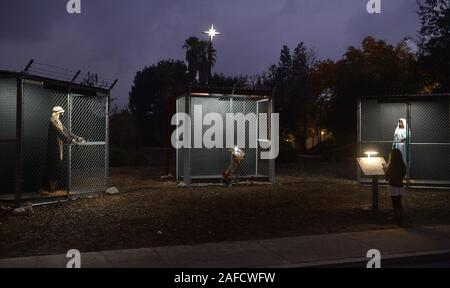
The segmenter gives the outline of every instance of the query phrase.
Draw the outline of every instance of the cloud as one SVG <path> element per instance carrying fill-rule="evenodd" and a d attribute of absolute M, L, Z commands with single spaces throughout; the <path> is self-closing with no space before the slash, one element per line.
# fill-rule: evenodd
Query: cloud
<path fill-rule="evenodd" d="M 358 45 L 364 36 L 370 35 L 396 42 L 405 36 L 416 33 L 418 20 L 414 13 L 416 2 L 409 0 L 383 1 L 383 14 L 370 16 L 365 10 L 366 0 L 200 0 L 134 0 L 130 1 L 116 0 L 82 0 L 82 15 L 68 15 L 65 9 L 67 0 L 1 0 L 0 5 L 0 69 L 22 69 L 31 57 L 43 62 L 78 70 L 97 72 L 104 77 L 121 79 L 112 94 L 121 106 L 127 104 L 128 94 L 136 71 L 166 58 L 184 59 L 183 41 L 191 35 L 203 37 L 202 32 L 212 24 L 223 34 L 215 40 L 215 46 L 218 52 L 215 71 L 227 74 L 249 74 L 260 73 L 278 61 L 281 45 L 286 44 L 292 48 L 302 41 L 308 46 L 314 48 L 320 58 L 340 58 L 348 45 Z"/>
<path fill-rule="evenodd" d="M 347 43 L 360 44 L 355 41 L 369 35 L 381 39 L 385 40 L 390 43 L 396 43 L 408 36 L 414 37 L 419 29 L 419 21 L 417 13 L 416 14 L 417 8 L 415 1 L 407 0 L 398 0 L 394 1 L 382 1 L 382 14 L 355 14 L 349 22 L 347 26 L 347 30 L 348 32 L 345 38 Z"/>
<path fill-rule="evenodd" d="M 64 16 L 66 2 L 62 0 L 28 1 L 30 0 L 2 0 L 0 3 L 0 39 L 2 42 L 7 41 L 14 41 L 17 43 L 31 42 L 37 39 L 45 39 L 49 34 L 52 28 Z"/>

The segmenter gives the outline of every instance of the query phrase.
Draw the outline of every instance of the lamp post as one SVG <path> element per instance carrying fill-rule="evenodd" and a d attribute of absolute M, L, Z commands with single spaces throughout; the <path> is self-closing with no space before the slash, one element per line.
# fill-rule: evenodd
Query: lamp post
<path fill-rule="evenodd" d="M 214 27 L 212 24 L 208 31 L 203 31 L 203 35 L 204 34 L 208 35 L 209 39 L 208 44 L 208 62 L 209 60 L 208 67 L 208 79 L 207 84 L 209 84 L 209 79 L 211 78 L 212 74 L 212 67 L 213 47 L 213 41 L 215 36 L 221 35 L 221 33 L 217 31 Z"/>

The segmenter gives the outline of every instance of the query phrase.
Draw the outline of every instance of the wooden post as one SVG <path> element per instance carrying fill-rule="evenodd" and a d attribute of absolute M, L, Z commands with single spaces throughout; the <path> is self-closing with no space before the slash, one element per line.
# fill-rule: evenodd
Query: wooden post
<path fill-rule="evenodd" d="M 378 180 L 378 176 L 372 176 L 372 211 L 374 212 L 378 212 L 379 208 L 379 189 Z"/>

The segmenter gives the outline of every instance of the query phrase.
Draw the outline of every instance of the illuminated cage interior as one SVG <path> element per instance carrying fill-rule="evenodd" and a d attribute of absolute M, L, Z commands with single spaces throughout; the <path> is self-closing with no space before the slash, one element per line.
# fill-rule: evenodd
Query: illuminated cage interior
<path fill-rule="evenodd" d="M 14 200 L 19 203 L 25 201 L 31 201 L 35 203 L 44 203 L 90 196 L 106 191 L 108 184 L 108 123 L 109 89 L 94 87 L 57 79 L 45 77 L 23 72 L 0 71 L 0 140 L 0 173 L 2 177 L 0 184 L 0 200 Z M 65 111 L 64 116 L 61 121 L 68 131 L 86 139 L 84 143 L 71 144 L 65 143 L 62 147 L 62 167 L 54 167 L 48 163 L 49 123 L 52 116 L 52 108 L 60 105 Z M 48 191 L 48 174 L 58 169 L 59 176 L 56 191 Z"/>
<path fill-rule="evenodd" d="M 378 97 L 367 97 L 360 99 L 358 107 L 358 157 L 364 157 L 364 151 L 376 151 L 388 161 L 389 154 L 393 146 L 394 133 L 400 118 L 406 119 L 408 130 L 405 143 L 408 186 L 450 186 L 450 94 L 427 94 L 425 95 L 397 95 Z M 360 183 L 368 183 L 370 179 L 363 176 L 358 167 L 358 177 Z"/>
<path fill-rule="evenodd" d="M 231 154 L 226 147 L 226 113 L 241 113 L 245 116 L 252 112 L 256 117 L 245 122 L 245 147 L 238 147 L 243 149 L 246 156 L 235 173 L 234 179 L 265 181 L 275 182 L 275 167 L 274 160 L 261 160 L 261 152 L 269 150 L 261 147 L 261 142 L 270 141 L 270 117 L 274 107 L 270 91 L 266 90 L 233 89 L 215 88 L 202 89 L 198 88 L 177 98 L 176 103 L 176 113 L 185 113 L 191 117 L 191 147 L 194 147 L 194 123 L 199 115 L 193 112 L 195 105 L 201 105 L 203 118 L 207 113 L 219 113 L 223 121 L 223 138 L 224 148 L 217 148 L 207 149 L 202 143 L 202 148 L 180 148 L 176 150 L 176 174 L 177 181 L 189 184 L 193 182 L 216 182 L 222 180 L 224 172 L 230 164 Z M 260 123 L 259 114 L 264 112 L 267 116 L 267 123 Z M 256 148 L 250 148 L 250 137 L 254 137 L 254 141 L 258 144 Z M 237 126 L 235 122 L 234 133 L 234 145 L 237 145 Z M 259 131 L 262 126 L 267 127 L 267 135 L 263 135 Z M 210 126 L 202 125 L 202 136 Z"/>

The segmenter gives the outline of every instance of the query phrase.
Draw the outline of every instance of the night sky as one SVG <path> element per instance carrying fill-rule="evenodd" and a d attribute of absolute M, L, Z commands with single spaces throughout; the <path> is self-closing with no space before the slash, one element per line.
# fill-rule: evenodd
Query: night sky
<path fill-rule="evenodd" d="M 30 59 L 78 70 L 97 72 L 104 77 L 121 79 L 112 93 L 121 107 L 127 103 L 129 91 L 136 71 L 166 58 L 184 59 L 185 52 L 182 48 L 184 40 L 190 36 L 205 37 L 200 33 L 213 24 L 223 35 L 216 38 L 217 62 L 214 71 L 228 75 L 261 73 L 277 61 L 281 47 L 285 43 L 292 48 L 301 41 L 314 50 L 320 59 L 339 59 L 349 45 L 359 45 L 364 36 L 369 35 L 395 43 L 407 36 L 414 36 L 419 27 L 416 0 L 382 0 L 382 14 L 371 15 L 366 12 L 366 0 L 164 0 L 82 0 L 82 15 L 71 15 L 66 12 L 66 0 L 0 0 L 0 70 L 22 70 Z"/>

